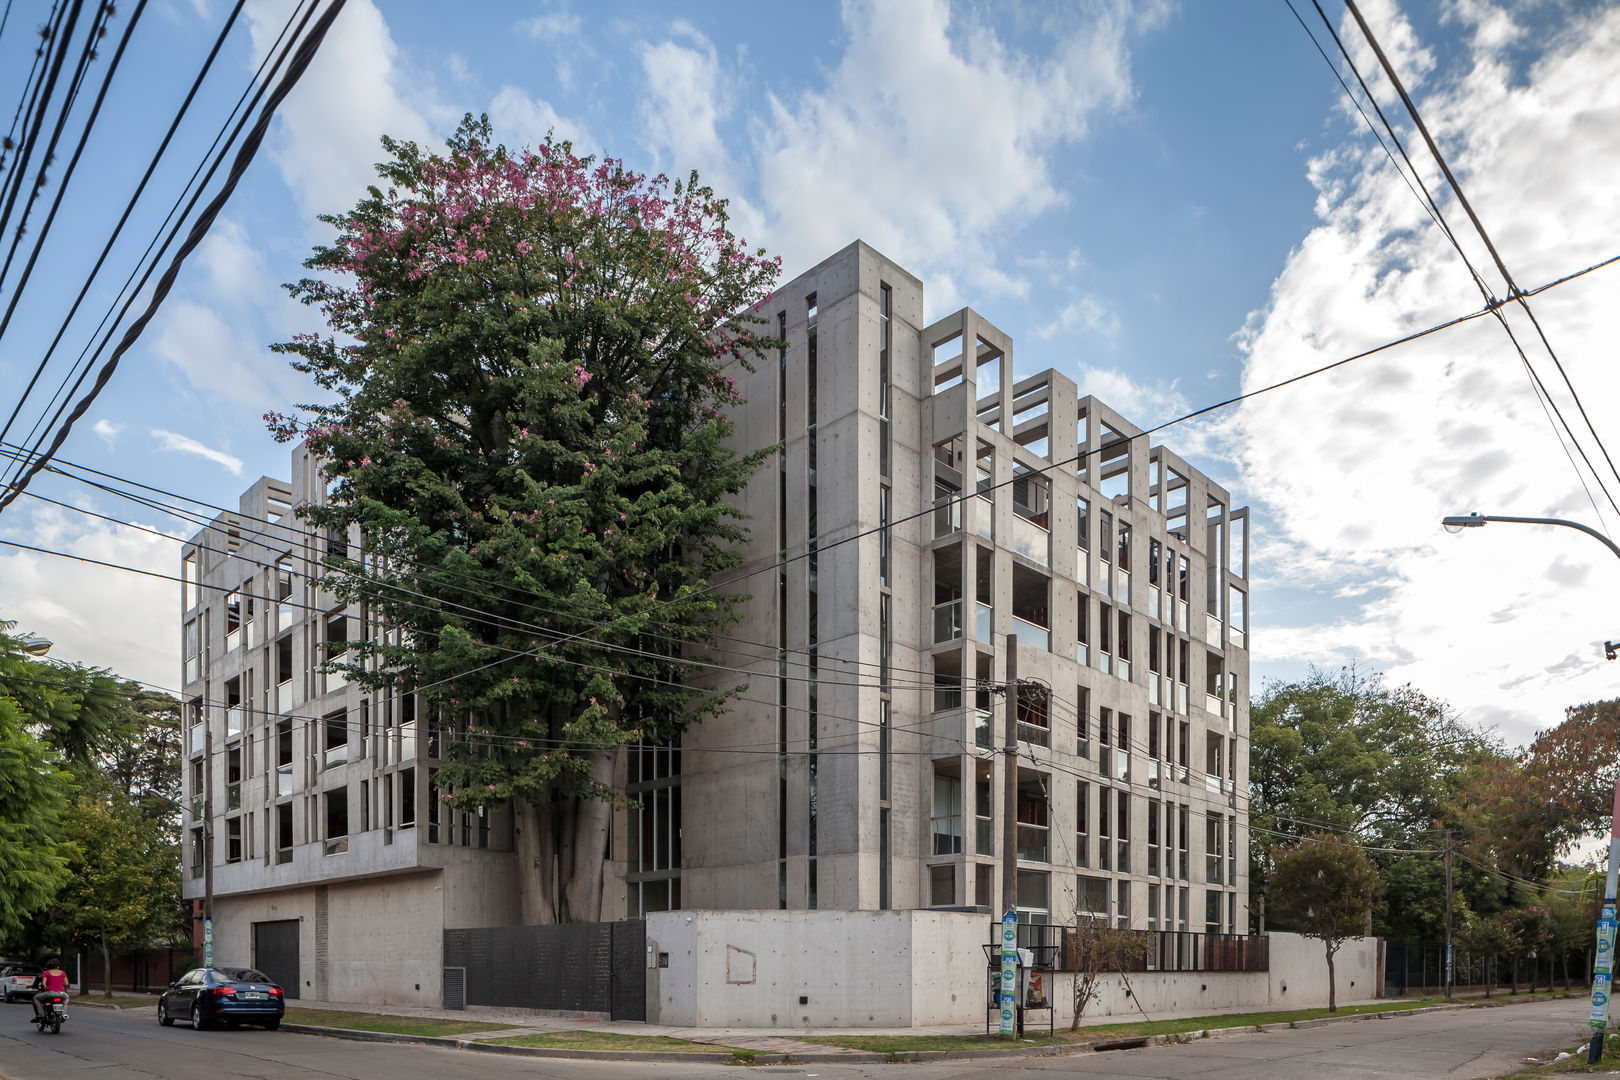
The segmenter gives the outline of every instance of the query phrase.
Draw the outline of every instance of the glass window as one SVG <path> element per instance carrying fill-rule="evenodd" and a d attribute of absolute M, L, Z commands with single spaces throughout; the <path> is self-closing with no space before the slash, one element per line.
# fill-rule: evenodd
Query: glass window
<path fill-rule="evenodd" d="M 961 793 L 961 778 L 936 774 L 933 782 L 932 855 L 960 854 L 962 849 Z"/>

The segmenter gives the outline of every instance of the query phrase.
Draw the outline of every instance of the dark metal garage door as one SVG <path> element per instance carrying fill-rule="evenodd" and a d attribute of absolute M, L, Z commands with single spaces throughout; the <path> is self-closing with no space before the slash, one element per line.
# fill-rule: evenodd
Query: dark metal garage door
<path fill-rule="evenodd" d="M 282 987 L 286 998 L 297 999 L 301 983 L 299 961 L 299 920 L 281 920 L 253 923 L 253 964 Z"/>

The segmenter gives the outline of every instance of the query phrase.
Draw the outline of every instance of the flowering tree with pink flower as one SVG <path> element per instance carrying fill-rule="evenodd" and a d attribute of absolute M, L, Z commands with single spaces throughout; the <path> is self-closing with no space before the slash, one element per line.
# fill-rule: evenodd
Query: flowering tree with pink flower
<path fill-rule="evenodd" d="M 341 666 L 379 696 L 417 691 L 442 739 L 437 795 L 455 809 L 513 805 L 524 881 L 524 917 L 533 923 L 600 919 L 612 809 L 624 806 L 625 746 L 679 744 L 684 729 L 725 706 L 726 698 L 690 684 L 706 647 L 732 620 L 734 597 L 704 590 L 734 562 L 745 528 L 731 502 L 762 458 L 732 451 L 730 411 L 740 402 L 731 377 L 771 342 L 753 308 L 768 297 L 780 267 L 728 231 L 725 203 L 706 187 L 636 174 L 613 159 L 578 158 L 566 142 L 513 152 L 494 143 L 488 120 L 467 118 L 441 155 L 386 139 L 380 186 L 350 211 L 323 218 L 339 235 L 306 263 L 321 274 L 289 287 L 295 296 L 323 312 L 331 331 L 275 345 L 335 398 L 266 420 L 281 439 L 303 437 L 333 484 L 330 505 L 304 508 L 308 521 L 338 534 L 358 525 L 366 548 L 362 561 L 336 559 L 326 585 L 343 601 L 364 603 L 383 631 L 349 645 Z"/>

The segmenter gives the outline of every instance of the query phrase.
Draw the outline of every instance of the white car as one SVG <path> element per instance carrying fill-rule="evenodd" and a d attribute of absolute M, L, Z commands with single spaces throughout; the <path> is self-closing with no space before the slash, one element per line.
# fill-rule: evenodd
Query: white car
<path fill-rule="evenodd" d="M 0 986 L 7 1004 L 20 999 L 29 1001 L 34 995 L 33 982 L 43 969 L 37 965 L 13 964 L 0 968 Z"/>

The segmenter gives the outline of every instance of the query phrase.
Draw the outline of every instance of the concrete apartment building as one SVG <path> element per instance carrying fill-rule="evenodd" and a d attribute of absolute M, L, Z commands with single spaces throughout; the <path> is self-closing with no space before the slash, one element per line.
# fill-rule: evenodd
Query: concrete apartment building
<path fill-rule="evenodd" d="M 896 909 L 974 905 L 1000 912 L 1010 900 L 1031 920 L 1069 923 L 1079 911 L 1145 929 L 1247 933 L 1247 517 L 1227 492 L 1056 371 L 1017 376 L 1011 337 L 968 308 L 923 326 L 923 282 L 859 241 L 782 287 L 759 313 L 788 347 L 736 377 L 747 403 L 736 418 L 742 448 L 783 447 L 742 496 L 752 529 L 744 610 L 729 663 L 749 670 L 747 699 L 688 735 L 682 761 L 682 902 L 687 908 Z M 1017 776 L 1018 897 L 1000 896 L 1006 639 L 1018 638 L 1021 692 Z"/>
<path fill-rule="evenodd" d="M 1017 378 L 1011 338 L 968 308 L 923 326 L 923 283 L 859 241 L 779 289 L 760 313 L 788 347 L 735 375 L 747 403 L 736 414 L 739 450 L 782 446 L 740 496 L 751 526 L 740 620 L 717 655 L 748 687 L 727 713 L 687 733 L 683 747 L 627 753 L 621 776 L 644 807 L 616 815 L 603 920 L 675 909 L 864 910 L 979 907 L 999 912 L 1007 635 L 1018 637 L 1017 906 L 1028 920 L 1070 923 L 1079 912 L 1146 929 L 1247 933 L 1247 515 L 1224 490 L 1054 370 Z M 437 739 L 408 696 L 375 696 L 318 667 L 366 626 L 320 587 L 327 550 L 356 551 L 360 537 L 321 537 L 291 513 L 327 496 L 315 461 L 295 450 L 290 484 L 263 478 L 185 548 L 183 597 L 188 899 L 213 893 L 218 957 L 259 966 L 308 998 L 437 1003 L 444 928 L 506 926 L 519 920 L 510 815 L 443 811 L 431 790 Z"/>

